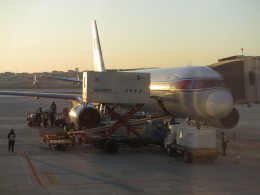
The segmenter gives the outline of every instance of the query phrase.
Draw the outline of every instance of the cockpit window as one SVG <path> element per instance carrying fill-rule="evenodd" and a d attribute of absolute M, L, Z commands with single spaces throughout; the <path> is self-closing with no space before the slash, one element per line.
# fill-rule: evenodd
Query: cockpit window
<path fill-rule="evenodd" d="M 205 79 L 201 80 L 195 80 L 194 84 L 192 88 L 195 89 L 207 88 L 218 87 L 225 87 L 223 80 L 206 79 Z"/>
<path fill-rule="evenodd" d="M 203 86 L 202 80 L 196 80 L 193 87 L 191 88 L 196 89 L 204 87 Z"/>
<path fill-rule="evenodd" d="M 217 84 L 217 87 L 225 87 L 224 81 L 222 80 L 216 80 Z"/>
<path fill-rule="evenodd" d="M 204 86 L 205 88 L 212 87 L 216 86 L 216 84 L 215 80 L 204 80 Z"/>

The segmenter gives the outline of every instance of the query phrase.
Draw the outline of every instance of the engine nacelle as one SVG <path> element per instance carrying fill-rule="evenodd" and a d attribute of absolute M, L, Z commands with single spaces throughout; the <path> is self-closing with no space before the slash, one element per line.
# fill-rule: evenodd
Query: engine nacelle
<path fill-rule="evenodd" d="M 232 108 L 234 109 L 225 117 L 218 120 L 208 121 L 208 125 L 213 127 L 226 129 L 230 129 L 236 126 L 239 121 L 240 117 L 239 118 L 239 113 L 236 108 Z"/>
<path fill-rule="evenodd" d="M 98 126 L 100 124 L 101 118 L 99 111 L 94 107 L 96 106 L 90 105 L 85 106 L 83 105 L 79 105 L 74 107 L 70 110 L 69 115 L 70 122 L 73 122 L 75 125 L 75 127 L 77 130 L 94 128 Z"/>

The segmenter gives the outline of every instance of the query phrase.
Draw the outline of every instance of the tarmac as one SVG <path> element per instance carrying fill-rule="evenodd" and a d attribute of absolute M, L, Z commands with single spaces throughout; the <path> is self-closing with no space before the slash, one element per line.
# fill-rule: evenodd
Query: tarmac
<path fill-rule="evenodd" d="M 226 158 L 220 155 L 213 163 L 197 161 L 192 164 L 184 163 L 181 156 L 174 156 L 170 157 L 158 146 L 151 146 L 136 148 L 119 148 L 118 154 L 110 155 L 93 150 L 91 146 L 85 145 L 70 147 L 65 152 L 49 149 L 40 134 L 45 128 L 27 127 L 26 112 L 35 112 L 38 107 L 49 109 L 51 102 L 55 101 L 60 112 L 64 106 L 71 107 L 67 100 L 44 99 L 36 100 L 30 97 L 0 96 L 0 190 L 0 194 L 6 195 L 13 194 L 17 195 L 22 194 L 53 194 L 57 195 L 78 194 L 104 194 L 109 195 L 142 194 L 209 194 L 214 195 L 219 194 L 223 195 L 236 194 L 260 194 L 260 105 L 255 105 L 251 107 L 243 106 L 238 107 L 240 114 L 240 122 L 236 127 L 230 130 L 224 130 L 230 138 L 228 145 Z M 8 152 L 7 145 L 8 141 L 7 136 L 11 129 L 15 129 L 16 137 L 15 152 Z M 220 135 L 222 130 L 217 129 L 217 146 L 221 149 Z M 238 162 L 237 155 L 240 157 Z"/>

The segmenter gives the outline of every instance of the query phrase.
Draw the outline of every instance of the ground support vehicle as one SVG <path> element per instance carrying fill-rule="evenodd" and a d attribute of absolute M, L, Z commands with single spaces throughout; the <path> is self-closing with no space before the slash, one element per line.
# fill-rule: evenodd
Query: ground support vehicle
<path fill-rule="evenodd" d="M 143 105 L 143 103 L 132 108 L 129 112 L 122 116 L 117 113 L 109 108 L 109 112 L 113 115 L 113 117 L 117 119 L 111 126 L 104 126 L 87 130 L 81 131 L 69 132 L 68 134 L 73 136 L 77 139 L 79 144 L 84 143 L 92 145 L 97 151 L 102 150 L 106 153 L 113 154 L 117 153 L 119 145 L 125 145 L 133 147 L 139 147 L 140 145 L 157 144 L 163 145 L 164 139 L 164 134 L 166 130 L 163 126 L 163 119 L 169 118 L 169 116 L 160 118 L 160 120 L 153 121 L 148 123 L 148 124 L 152 123 L 157 125 L 156 128 L 152 128 L 154 125 L 150 125 L 148 129 L 147 128 L 145 132 L 143 137 L 134 127 L 136 125 L 145 124 L 147 120 L 150 120 L 150 118 L 128 121 Z M 125 127 L 125 135 L 116 135 L 115 131 L 122 127 Z M 101 134 L 97 135 L 98 132 L 101 132 Z"/>
<path fill-rule="evenodd" d="M 64 151 L 69 145 L 74 146 L 75 142 L 75 137 L 64 132 L 58 132 L 54 134 L 45 135 L 44 140 L 45 143 L 48 144 L 49 148 L 51 149 L 56 148 L 57 150 Z"/>
<path fill-rule="evenodd" d="M 41 123 L 43 123 L 43 126 L 46 127 L 48 126 L 50 122 L 50 118 L 47 118 L 49 119 L 45 121 L 40 117 L 39 117 L 37 122 L 36 118 L 36 113 L 34 112 L 28 112 L 26 115 L 26 119 L 29 127 L 31 127 L 36 126 L 41 127 Z M 56 115 L 55 113 L 55 117 L 54 126 L 57 127 L 63 127 L 66 123 L 66 119 L 64 119 L 63 114 L 59 113 L 57 113 Z M 47 111 L 43 111 L 46 112 L 50 117 L 50 112 L 49 110 L 45 110 Z"/>
<path fill-rule="evenodd" d="M 79 136 L 78 141 L 79 139 L 79 144 L 83 143 L 90 144 L 92 145 L 94 149 L 101 149 L 105 152 L 109 154 L 113 154 L 117 153 L 118 149 L 118 145 L 123 144 L 125 144 L 133 146 L 138 146 L 142 138 L 138 131 L 135 130 L 130 123 L 129 120 L 143 105 L 144 104 L 138 104 L 123 116 L 121 116 L 114 111 L 115 110 L 108 107 L 105 108 L 109 110 L 108 111 L 113 117 L 117 119 L 113 125 L 111 126 L 105 126 L 88 130 L 84 131 L 69 132 L 68 134 L 74 137 L 75 138 Z M 116 136 L 112 135 L 116 130 L 120 128 L 121 127 L 125 127 L 125 136 Z M 95 133 L 97 132 L 105 132 L 98 136 L 90 136 L 91 133 Z M 135 137 L 131 137 L 130 135 L 130 131 L 133 135 L 137 136 Z"/>
<path fill-rule="evenodd" d="M 41 137 L 45 137 L 47 135 L 56 135 L 58 133 L 64 133 L 64 130 L 61 128 L 50 128 L 44 129 L 46 128 L 41 128 L 39 131 L 40 138 Z"/>
<path fill-rule="evenodd" d="M 55 114 L 55 118 L 54 125 L 56 127 L 64 127 L 64 126 L 66 123 L 66 119 L 64 119 L 64 115 L 62 114 Z"/>
<path fill-rule="evenodd" d="M 185 163 L 192 163 L 196 159 L 203 159 L 207 161 L 213 162 L 218 156 L 220 152 L 216 147 L 216 130 L 212 128 L 205 127 L 201 127 L 198 130 L 197 127 L 188 125 L 174 124 L 175 125 L 170 125 L 165 138 L 164 145 L 168 155 L 170 156 L 173 154 L 183 154 L 183 159 Z"/>
<path fill-rule="evenodd" d="M 39 118 L 37 122 L 36 117 L 36 113 L 30 112 L 31 113 L 27 113 L 26 117 L 27 121 L 29 127 L 38 126 L 40 127 L 41 125 L 41 118 Z"/>
<path fill-rule="evenodd" d="M 146 122 L 145 133 L 144 138 L 147 144 L 149 144 L 160 145 L 164 150 L 164 141 L 166 133 L 168 129 L 167 124 L 164 120 L 160 119 L 151 119 L 153 120 L 149 120 Z"/>

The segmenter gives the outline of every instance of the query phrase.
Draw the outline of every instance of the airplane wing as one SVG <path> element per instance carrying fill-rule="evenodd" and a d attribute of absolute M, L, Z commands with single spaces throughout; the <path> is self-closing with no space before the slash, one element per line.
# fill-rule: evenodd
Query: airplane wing
<path fill-rule="evenodd" d="M 82 100 L 81 95 L 71 94 L 64 94 L 48 93 L 41 93 L 29 92 L 25 92 L 9 91 L 0 91 L 0 95 L 6 95 L 23 96 L 28 96 L 38 98 L 51 98 L 62 99 L 66 99 L 73 100 L 77 102 L 82 102 Z"/>
<path fill-rule="evenodd" d="M 75 78 L 71 78 L 59 77 L 54 77 L 50 76 L 40 75 L 40 77 L 54 79 L 66 81 L 76 83 L 82 84 L 82 80 L 79 80 Z"/>

